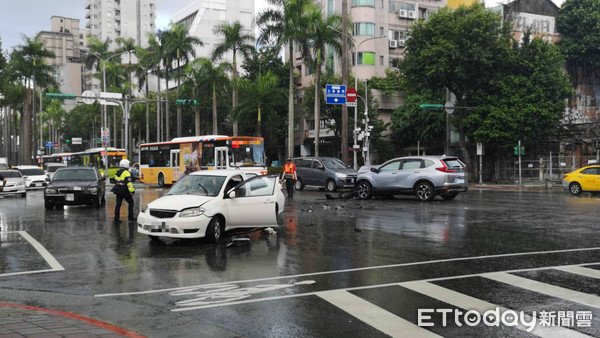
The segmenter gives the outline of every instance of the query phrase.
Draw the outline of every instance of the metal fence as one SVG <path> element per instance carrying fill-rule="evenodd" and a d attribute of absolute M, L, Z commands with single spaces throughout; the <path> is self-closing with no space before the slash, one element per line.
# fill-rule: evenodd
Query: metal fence
<path fill-rule="evenodd" d="M 560 182 L 564 174 L 584 166 L 597 163 L 597 156 L 592 156 L 552 155 L 548 154 L 547 156 L 541 156 L 534 160 L 521 158 L 521 182 L 542 181 L 550 180 L 554 182 Z M 495 181 L 505 183 L 518 183 L 519 177 L 519 161 L 517 156 L 510 158 L 506 158 L 497 162 L 495 170 L 491 172 L 484 167 L 484 179 L 490 176 L 496 176 L 490 178 Z"/>

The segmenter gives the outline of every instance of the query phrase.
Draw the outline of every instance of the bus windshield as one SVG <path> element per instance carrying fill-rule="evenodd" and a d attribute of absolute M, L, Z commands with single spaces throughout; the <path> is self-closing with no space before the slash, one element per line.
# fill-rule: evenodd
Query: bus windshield
<path fill-rule="evenodd" d="M 240 144 L 240 145 L 231 149 L 231 153 L 233 157 L 233 161 L 235 166 L 241 167 L 254 166 L 264 166 L 264 144 L 253 144 L 255 145 Z"/>

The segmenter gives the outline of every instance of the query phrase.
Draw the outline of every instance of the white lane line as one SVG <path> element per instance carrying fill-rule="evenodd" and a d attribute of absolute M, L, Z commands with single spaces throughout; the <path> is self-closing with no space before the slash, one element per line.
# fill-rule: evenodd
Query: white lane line
<path fill-rule="evenodd" d="M 145 294 L 167 292 L 195 287 L 214 285 L 220 285 L 234 283 L 240 283 L 255 282 L 293 278 L 302 278 L 323 275 L 372 270 L 411 266 L 426 265 L 430 264 L 454 262 L 475 260 L 534 255 L 577 252 L 588 251 L 599 251 L 600 247 L 592 247 L 590 248 L 584 248 L 528 252 L 479 256 L 469 257 L 463 257 L 435 260 L 405 263 L 349 269 L 338 270 L 301 274 L 271 277 L 215 283 L 179 287 L 173 288 L 159 289 L 135 292 L 113 293 L 95 295 L 95 297 L 106 297 Z M 514 270 L 512 271 L 529 271 L 530 269 Z M 447 279 L 447 277 L 443 277 L 440 279 Z M 472 274 L 474 276 L 480 274 Z"/>
<path fill-rule="evenodd" d="M 399 283 L 398 285 L 441 301 L 462 309 L 469 310 L 474 310 L 482 314 L 489 310 L 494 310 L 498 308 L 501 314 L 509 310 L 509 309 L 488 302 L 427 282 L 418 281 L 412 282 Z M 529 332 L 541 337 L 590 337 L 582 333 L 561 327 L 549 327 L 538 325 Z M 519 323 L 515 328 L 527 332 L 527 327 Z M 530 316 L 524 315 L 526 323 L 535 320 Z"/>
<path fill-rule="evenodd" d="M 600 279 L 600 270 L 593 269 L 580 266 L 567 266 L 563 267 L 558 267 L 554 269 L 564 271 L 566 272 L 583 276 L 595 278 Z"/>
<path fill-rule="evenodd" d="M 172 312 L 177 312 L 226 306 L 253 303 L 275 300 L 287 299 L 301 297 L 312 296 L 324 291 L 316 291 L 312 292 L 308 292 L 281 296 L 276 296 L 261 298 L 239 301 L 234 301 L 225 303 L 206 305 L 183 309 L 173 309 Z M 480 273 L 476 274 L 469 274 L 434 278 L 418 280 L 411 282 L 429 282 L 467 278 L 474 277 L 483 277 L 484 274 Z M 336 289 L 334 290 L 348 291 L 372 289 L 399 285 L 398 281 L 390 283 Z M 563 266 L 548 266 L 546 267 L 541 267 L 521 269 L 509 270 L 503 272 L 516 272 L 535 271 L 553 269 Z M 148 291 L 144 292 L 126 293 L 117 294 L 95 295 L 95 297 L 122 296 L 154 293 L 156 291 Z M 207 284 L 202 287 L 216 286 L 230 283 L 217 283 L 215 284 Z M 600 262 L 594 263 L 585 263 L 588 264 L 600 264 Z M 188 288 L 177 288 L 177 290 L 186 289 Z M 409 282 L 400 282 L 404 284 Z"/>
<path fill-rule="evenodd" d="M 60 271 L 65 269 L 42 245 L 25 231 L 18 231 L 20 235 L 28 241 L 40 254 L 50 266 L 54 270 Z"/>
<path fill-rule="evenodd" d="M 377 306 L 369 302 L 346 291 L 337 290 L 316 293 L 318 296 L 374 328 L 392 337 L 442 337 L 434 333 L 420 327 Z"/>
<path fill-rule="evenodd" d="M 514 286 L 535 292 L 558 298 L 593 307 L 600 308 L 600 297 L 596 295 L 581 292 L 533 280 L 502 272 L 497 272 L 491 273 L 482 274 L 482 277 Z"/>

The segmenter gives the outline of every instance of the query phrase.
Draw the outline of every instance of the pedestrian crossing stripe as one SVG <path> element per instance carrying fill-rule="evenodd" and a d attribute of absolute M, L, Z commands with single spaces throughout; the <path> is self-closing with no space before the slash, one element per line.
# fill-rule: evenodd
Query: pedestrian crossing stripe
<path fill-rule="evenodd" d="M 566 266 L 562 267 L 556 267 L 553 269 L 579 275 L 593 278 L 600 279 L 600 270 L 593 269 L 580 266 Z"/>
<path fill-rule="evenodd" d="M 474 310 L 481 313 L 498 308 L 502 313 L 510 310 L 508 309 L 461 293 L 427 282 L 418 281 L 416 282 L 411 282 L 399 283 L 400 286 L 436 299 L 456 307 L 464 309 Z M 589 336 L 576 331 L 565 328 L 559 326 L 555 327 L 549 327 L 536 325 L 531 333 L 541 337 L 589 337 Z M 523 324 L 519 324 L 514 328 L 527 332 L 527 328 Z M 531 316 L 525 315 L 526 321 L 532 321 Z"/>
<path fill-rule="evenodd" d="M 333 290 L 317 293 L 318 296 L 374 328 L 392 337 L 414 337 L 431 338 L 440 336 L 416 325 L 381 308 L 361 298 L 343 290 Z"/>
<path fill-rule="evenodd" d="M 496 273 L 491 273 L 483 274 L 482 277 L 499 282 L 514 286 L 531 291 L 581 304 L 597 308 L 600 308 L 600 297 L 596 295 L 585 293 L 554 285 L 502 272 L 498 272 Z"/>

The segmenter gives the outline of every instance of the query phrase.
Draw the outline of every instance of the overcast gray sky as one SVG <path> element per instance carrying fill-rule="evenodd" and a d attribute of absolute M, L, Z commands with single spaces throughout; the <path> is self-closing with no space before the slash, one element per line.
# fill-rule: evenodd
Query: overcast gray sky
<path fill-rule="evenodd" d="M 40 31 L 49 30 L 51 17 L 54 15 L 81 19 L 80 27 L 84 27 L 86 22 L 85 15 L 85 6 L 86 0 L 0 0 L 0 38 L 2 50 L 10 50 L 23 42 L 23 36 L 34 37 Z M 168 24 L 173 13 L 192 1 L 193 0 L 156 0 L 156 9 L 157 27 L 163 28 Z M 255 7 L 260 8 L 265 2 L 265 0 L 255 0 Z M 247 1 L 245 0 L 232 0 L 235 1 Z"/>

